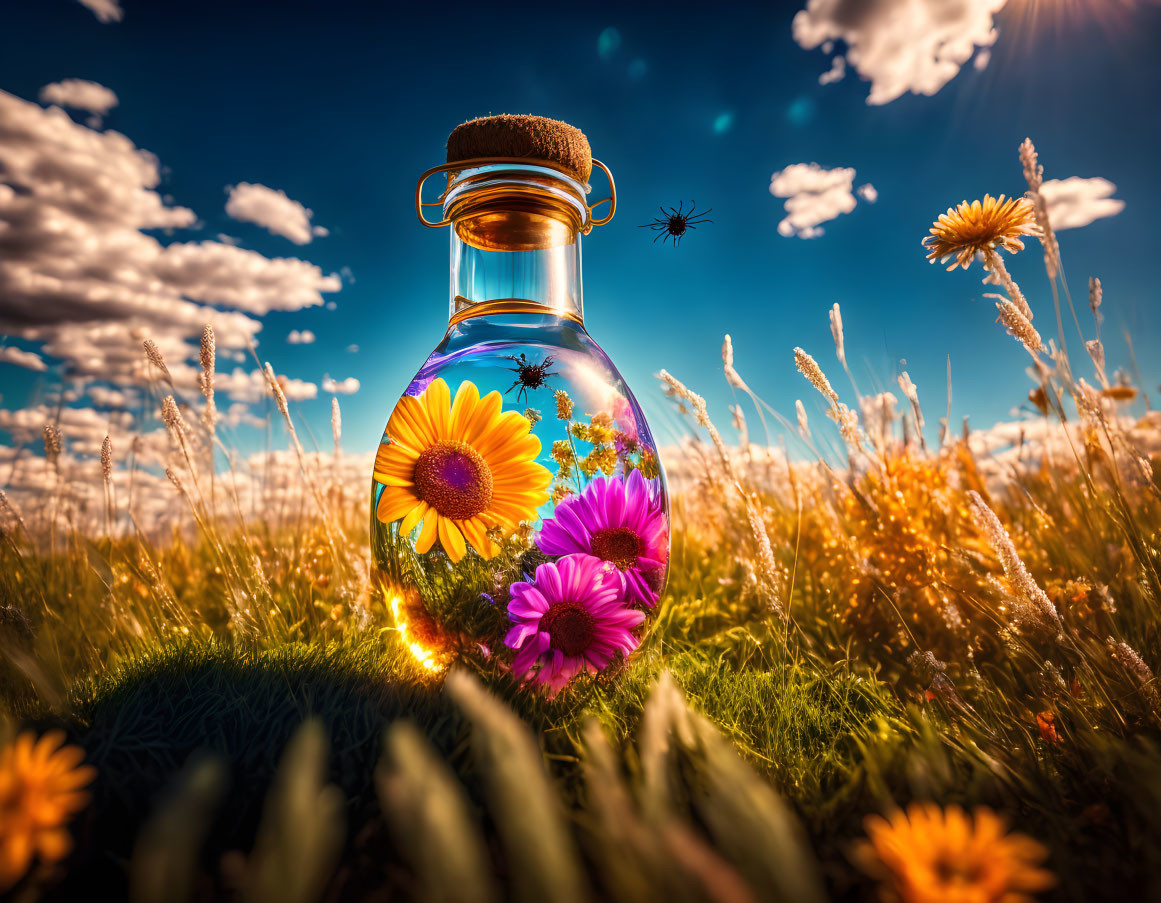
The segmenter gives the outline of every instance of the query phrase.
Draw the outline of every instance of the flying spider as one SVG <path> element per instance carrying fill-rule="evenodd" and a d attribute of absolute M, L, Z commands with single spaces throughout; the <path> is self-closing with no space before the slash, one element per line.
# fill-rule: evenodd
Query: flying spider
<path fill-rule="evenodd" d="M 687 229 L 696 229 L 696 224 L 709 223 L 714 221 L 704 218 L 712 209 L 697 213 L 695 209 L 695 202 L 691 202 L 691 209 L 687 212 L 683 212 L 684 201 L 681 201 L 678 208 L 669 207 L 667 212 L 664 207 L 659 207 L 663 217 L 656 219 L 650 223 L 639 226 L 639 228 L 651 228 L 659 234 L 653 239 L 654 243 L 660 238 L 664 240 L 672 237 L 674 248 L 679 244 Z"/>
<path fill-rule="evenodd" d="M 505 357 L 517 365 L 509 370 L 517 375 L 517 379 L 504 394 L 508 394 L 519 386 L 517 397 L 518 402 L 523 398 L 526 403 L 528 390 L 537 390 L 546 383 L 548 377 L 558 375 L 549 369 L 553 363 L 553 359 L 550 355 L 545 357 L 542 363 L 534 365 L 528 361 L 525 354 L 521 353 L 518 357 L 512 354 Z"/>

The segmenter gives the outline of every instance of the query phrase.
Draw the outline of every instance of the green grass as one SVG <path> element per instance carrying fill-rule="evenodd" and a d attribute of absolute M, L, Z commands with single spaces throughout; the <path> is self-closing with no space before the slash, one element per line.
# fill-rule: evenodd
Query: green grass
<path fill-rule="evenodd" d="M 208 757 L 225 763 L 226 790 L 201 857 L 210 866 L 231 850 L 248 850 L 253 844 L 263 804 L 288 741 L 307 718 L 319 719 L 330 741 L 328 779 L 342 791 L 348 824 L 347 864 L 363 860 L 371 843 L 380 859 L 360 880 L 389 882 L 394 855 L 384 833 L 373 781 L 386 730 L 402 720 L 416 727 L 466 787 L 474 812 L 483 808 L 479 777 L 468 750 L 469 727 L 439 683 L 430 681 L 389 633 L 362 641 L 283 645 L 263 650 L 236 643 L 185 641 L 134 658 L 73 686 L 67 706 L 69 730 L 99 774 L 93 805 L 77 829 L 84 841 L 60 892 L 90 885 L 123 889 L 126 872 L 115 863 L 130 860 L 137 833 L 186 767 Z M 554 703 L 516 691 L 508 676 L 491 675 L 493 689 L 535 727 L 568 810 L 583 813 L 583 736 L 586 718 L 595 715 L 614 748 L 628 754 L 630 764 L 649 696 L 663 667 L 709 719 L 735 741 L 744 759 L 776 783 L 812 825 L 853 818 L 849 787 L 859 772 L 861 751 L 876 731 L 903 731 L 895 701 L 882 686 L 851 674 L 826 676 L 799 665 L 743 670 L 690 651 L 668 656 L 646 655 L 615 682 L 601 683 Z"/>
<path fill-rule="evenodd" d="M 1005 661 L 948 669 L 957 695 L 926 700 L 906 668 L 823 658 L 801 642 L 783 645 L 782 628 L 735 585 L 731 551 L 710 555 L 678 536 L 674 545 L 691 566 L 676 569 L 666 599 L 639 655 L 620 673 L 580 683 L 553 702 L 520 690 L 496 662 L 476 655 L 465 660 L 503 704 L 533 730 L 589 880 L 602 893 L 626 870 L 650 874 L 652 858 L 673 854 L 636 845 L 627 863 L 607 849 L 614 832 L 595 808 L 602 796 L 592 788 L 589 720 L 595 718 L 610 747 L 611 767 L 627 781 L 634 807 L 648 798 L 649 698 L 666 671 L 704 717 L 786 803 L 806 834 L 832 899 L 858 898 L 869 888 L 848 857 L 866 814 L 923 799 L 995 808 L 1052 849 L 1051 867 L 1062 879 L 1053 896 L 1064 901 L 1100 898 L 1110 874 L 1142 896 L 1161 879 L 1161 754 L 1155 732 L 1127 682 L 1116 688 L 1115 705 L 1053 689 L 1036 650 L 1015 648 Z M 139 617 L 130 608 L 104 629 L 113 643 L 93 642 L 80 673 L 63 695 L 18 693 L 11 698 L 27 723 L 63 723 L 98 771 L 94 803 L 76 823 L 77 852 L 59 881 L 45 883 L 50 898 L 66 899 L 83 887 L 124 895 L 142 833 L 201 763 L 219 762 L 223 788 L 196 848 L 203 884 L 216 894 L 229 885 L 229 869 L 252 849 L 287 745 L 304 722 L 317 718 L 329 743 L 325 778 L 342 792 L 344 835 L 338 871 L 352 900 L 389 888 L 394 899 L 423 899 L 425 885 L 415 870 L 423 852 L 401 839 L 377 787 L 386 737 L 404 721 L 418 732 L 462 798 L 504 895 L 511 877 L 487 781 L 472 750 L 473 727 L 439 680 L 417 665 L 373 599 L 362 627 L 351 614 L 329 619 L 332 589 L 309 587 L 306 605 L 292 575 L 299 559 L 290 554 L 268 582 L 281 611 L 250 638 L 205 629 L 133 638 L 124 627 Z M 677 790 L 653 831 L 688 822 L 702 841 L 732 862 L 697 806 L 713 772 L 701 751 L 669 764 Z M 48 589 L 83 619 L 77 579 L 28 557 Z M 32 610 L 37 649 L 67 649 L 66 617 Z M 176 595 L 189 611 L 226 610 L 220 598 L 190 578 Z M 1062 743 L 1049 745 L 1038 736 L 1033 713 L 1050 705 L 1056 713 Z M 100 553 L 117 570 L 117 549 L 86 551 L 88 560 Z M 78 584 L 87 589 L 101 568 L 90 565 Z M 170 570 L 189 552 L 168 550 Z M 754 870 L 745 858 L 732 864 L 742 876 Z M 196 552 L 180 565 L 198 571 Z"/>

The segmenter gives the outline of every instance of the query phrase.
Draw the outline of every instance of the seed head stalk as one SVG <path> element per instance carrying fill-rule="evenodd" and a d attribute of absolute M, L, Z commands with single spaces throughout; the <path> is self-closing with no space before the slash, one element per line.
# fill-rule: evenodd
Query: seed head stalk
<path fill-rule="evenodd" d="M 18 509 L 12 503 L 4 491 L 0 489 L 0 511 L 6 512 L 18 526 L 25 536 L 29 536 L 29 531 Z M 11 541 L 12 537 L 6 537 Z"/>
<path fill-rule="evenodd" d="M 870 455 L 865 451 L 869 441 L 859 425 L 857 413 L 841 402 L 825 374 L 814 358 L 802 348 L 796 347 L 794 351 L 796 367 L 830 404 L 827 414 L 837 425 L 848 451 L 849 455 L 853 457 L 861 452 L 868 455 L 872 461 L 882 466 L 882 462 L 874 455 Z"/>
<path fill-rule="evenodd" d="M 191 475 L 195 490 L 204 505 L 205 498 L 200 487 L 197 470 L 189 444 L 186 424 L 175 399 L 173 395 L 166 395 L 162 402 L 161 415 L 163 422 L 178 445 Z"/>
<path fill-rule="evenodd" d="M 766 448 L 771 447 L 771 435 L 762 408 L 761 400 L 750 388 L 742 378 L 734 366 L 734 355 L 731 336 L 727 334 L 723 338 L 722 353 L 723 367 L 727 382 L 732 387 L 744 392 L 751 400 L 759 417 L 763 430 Z"/>
<path fill-rule="evenodd" d="M 857 401 L 861 402 L 861 394 L 858 389 L 853 374 L 850 369 L 846 358 L 844 333 L 840 305 L 836 301 L 829 312 L 830 327 L 836 350 L 836 356 L 849 379 Z"/>
<path fill-rule="evenodd" d="M 1018 617 L 1039 622 L 1049 627 L 1055 634 L 1058 640 L 1063 637 L 1063 623 L 1056 608 L 1028 571 L 1019 556 L 1008 533 L 993 511 L 975 490 L 969 490 L 968 495 L 975 521 L 992 546 L 1011 585 L 1017 602 Z"/>
<path fill-rule="evenodd" d="M 47 471 L 51 489 L 49 512 L 49 529 L 50 551 L 55 553 L 56 543 L 56 525 L 61 487 L 60 470 L 60 458 L 63 448 L 62 437 L 58 427 L 53 423 L 46 423 L 43 428 L 43 441 Z"/>
<path fill-rule="evenodd" d="M 200 356 L 201 371 L 199 375 L 199 386 L 205 399 L 202 417 L 203 426 L 210 439 L 207 450 L 210 488 L 210 501 L 211 511 L 216 511 L 215 472 L 215 446 L 218 415 L 215 399 L 216 338 L 213 327 L 208 324 L 204 327 L 201 341 Z"/>
<path fill-rule="evenodd" d="M 336 502 L 340 513 L 344 503 L 344 487 L 342 482 L 340 462 L 341 450 L 342 422 L 340 404 L 337 396 L 332 396 L 331 422 L 333 442 L 332 475 L 337 490 L 336 495 Z"/>
<path fill-rule="evenodd" d="M 171 468 L 166 468 L 166 476 L 178 490 L 189 506 L 197 525 L 207 538 L 219 561 L 224 572 L 232 572 L 241 585 L 245 585 L 246 581 L 240 569 L 221 540 L 215 528 L 216 520 L 208 514 L 204 496 L 198 483 L 197 473 L 188 445 L 185 424 L 173 396 L 166 396 L 162 405 L 162 420 L 178 442 L 194 483 L 194 487 L 201 502 L 200 506 Z"/>
<path fill-rule="evenodd" d="M 926 453 L 927 448 L 923 432 L 925 423 L 918 397 L 917 387 L 911 379 L 907 371 L 902 371 L 897 380 L 898 384 L 911 405 L 916 424 L 916 428 L 921 448 Z"/>
<path fill-rule="evenodd" d="M 1024 295 L 1009 273 L 999 252 L 993 247 L 989 247 L 984 250 L 985 266 L 1007 293 L 1010 300 L 1027 320 L 1031 321 L 1034 315 Z"/>
<path fill-rule="evenodd" d="M 106 529 L 106 533 L 111 543 L 113 536 L 113 489 L 112 476 L 113 472 L 112 459 L 112 445 L 110 437 L 106 434 L 101 447 L 101 464 L 104 490 Z"/>
<path fill-rule="evenodd" d="M 312 476 L 307 465 L 306 455 L 289 411 L 287 399 L 271 364 L 266 361 L 263 371 L 277 407 L 286 424 L 297 459 L 301 476 L 309 489 L 318 507 L 327 530 L 328 540 L 336 563 L 347 560 L 340 553 L 340 548 L 346 548 L 347 542 L 341 528 L 333 520 L 317 482 Z M 341 545 L 337 540 L 342 539 Z"/>
<path fill-rule="evenodd" d="M 1034 214 L 1042 234 L 1041 239 L 1044 252 L 1045 268 L 1050 282 L 1055 280 L 1060 272 L 1060 262 L 1059 247 L 1048 216 L 1047 205 L 1041 193 L 1044 167 L 1038 163 L 1038 154 L 1030 138 L 1026 138 L 1019 148 L 1019 154 L 1025 178 L 1029 188 L 1027 195 L 1033 202 Z"/>
<path fill-rule="evenodd" d="M 1026 138 L 1019 148 L 1019 156 L 1026 181 L 1029 187 L 1027 197 L 1032 201 L 1035 218 L 1040 231 L 1039 237 L 1043 246 L 1045 267 L 1051 288 L 1057 320 L 1059 337 L 1062 351 L 1067 354 L 1057 281 L 1063 286 L 1065 296 L 1078 334 L 1083 342 L 1083 335 L 1061 263 L 1059 247 L 1049 216 L 1046 202 L 1041 193 L 1044 168 L 1038 161 L 1038 153 L 1030 139 Z"/>
<path fill-rule="evenodd" d="M 773 553 L 761 508 L 754 493 L 748 492 L 743 486 L 725 442 L 710 418 L 704 398 L 695 393 L 662 368 L 658 375 L 674 394 L 689 403 L 697 421 L 707 432 L 717 452 L 727 478 L 738 493 L 746 508 L 747 521 L 757 546 L 760 573 L 767 590 L 771 609 L 779 617 L 786 618 L 787 614 L 781 599 L 784 592 L 784 582 Z"/>
<path fill-rule="evenodd" d="M 172 391 L 176 394 L 177 390 L 169 370 L 155 342 L 151 339 L 143 339 L 143 347 L 146 355 L 147 361 L 161 373 L 162 378 L 169 386 Z"/>
<path fill-rule="evenodd" d="M 996 302 L 1000 320 L 1012 335 L 1020 341 L 1028 352 L 1036 359 L 1037 354 L 1044 350 L 1040 334 L 1017 306 L 1006 298 Z"/>

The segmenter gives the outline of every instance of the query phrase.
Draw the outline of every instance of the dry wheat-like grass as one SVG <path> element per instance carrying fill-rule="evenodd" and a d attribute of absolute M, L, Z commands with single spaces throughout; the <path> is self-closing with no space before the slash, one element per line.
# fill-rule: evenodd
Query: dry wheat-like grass
<path fill-rule="evenodd" d="M 918 390 L 908 371 L 897 374 L 898 395 L 876 389 L 846 406 L 814 356 L 795 347 L 795 365 L 823 397 L 837 429 L 809 422 L 802 402 L 784 419 L 753 390 L 762 381 L 739 365 L 729 335 L 721 346 L 734 438 L 718 431 L 704 398 L 664 370 L 663 387 L 706 439 L 689 441 L 665 463 L 675 486 L 671 583 L 641 657 L 614 676 L 562 698 L 542 722 L 547 745 L 577 732 L 569 718 L 585 708 L 626 731 L 640 710 L 631 688 L 688 654 L 713 664 L 696 699 L 796 803 L 832 873 L 851 894 L 870 896 L 833 848 L 856 843 L 864 814 L 905 804 L 913 794 L 1001 806 L 1052 847 L 1052 868 L 1068 872 L 1078 894 L 1093 894 L 1093 875 L 1114 873 L 1161 834 L 1156 814 L 1135 803 L 1161 766 L 1148 750 L 1160 741 L 1161 699 L 1155 676 L 1161 582 L 1161 495 L 1154 474 L 1161 459 L 1161 417 L 1145 409 L 1142 389 L 1108 370 L 1116 352 L 1100 340 L 1101 282 L 1091 280 L 1089 304 L 1097 332 L 1086 344 L 1097 384 L 1073 377 L 1066 349 L 1040 339 L 1027 300 L 1008 274 L 999 251 L 1015 249 L 1032 217 L 1048 243 L 1050 230 L 1030 199 L 992 204 L 1001 233 L 976 250 L 1007 295 L 996 299 L 1000 322 L 1031 352 L 1032 416 L 991 430 L 950 430 L 950 394 L 938 445 L 927 446 Z M 367 578 L 365 504 L 369 458 L 341 450 L 342 411 L 331 399 L 332 453 L 307 452 L 280 379 L 269 363 L 261 368 L 289 446 L 243 459 L 220 443 L 214 398 L 215 340 L 209 328 L 203 334 L 198 391 L 179 392 L 156 345 L 145 340 L 146 359 L 167 387 L 154 396 L 163 426 L 154 437 L 113 432 L 87 454 L 54 422 L 43 429 L 44 453 L 13 462 L 19 479 L 0 492 L 1 607 L 26 609 L 36 628 L 36 665 L 55 680 L 29 681 L 47 700 L 55 682 L 107 673 L 109 663 L 180 642 L 239 639 L 246 649 L 335 648 L 369 637 L 378 656 L 401 653 L 383 601 Z M 602 826 L 634 824 L 633 843 L 653 844 L 655 875 L 665 874 L 673 849 L 696 852 L 705 875 L 730 875 L 732 857 L 760 832 L 746 820 L 755 785 L 725 782 L 708 788 L 735 806 L 721 823 L 697 813 L 697 830 L 724 831 L 732 842 L 712 851 L 692 829 L 680 838 L 640 830 L 633 801 L 596 782 L 585 793 L 608 806 Z M 673 701 L 669 686 L 641 729 L 642 792 L 646 811 L 678 787 L 656 779 L 673 755 L 675 742 L 688 757 L 720 749 Z M 802 754 L 808 760 L 858 750 L 831 771 L 785 774 L 785 743 L 823 735 L 827 751 Z M 785 719 L 786 701 L 796 692 L 839 703 L 803 724 Z M 828 313 L 836 358 L 844 369 L 858 339 L 835 304 Z M 745 406 L 752 403 L 762 423 L 780 423 L 793 449 L 760 444 Z M 870 709 L 842 694 L 843 680 L 890 703 Z M 1033 192 L 1042 172 L 1031 143 L 1020 152 Z M 389 793 L 398 805 L 421 806 L 411 784 L 394 782 Z M 582 762 L 589 774 L 619 772 L 616 759 Z M 504 674 L 467 659 L 518 700 Z M 566 771 L 577 764 L 575 748 L 553 752 Z M 1078 830 L 1114 840 L 1072 845 Z M 557 395 L 556 416 L 572 418 L 572 401 Z M 949 227 L 948 241 L 985 241 Z M 657 727 L 662 709 L 677 720 L 664 731 Z M 317 774 L 305 786 L 318 797 Z"/>
<path fill-rule="evenodd" d="M 1032 201 L 1037 224 L 1040 230 L 1041 240 L 1044 250 L 1046 272 L 1050 281 L 1055 279 L 1060 271 L 1060 252 L 1054 231 L 1049 220 L 1046 203 L 1040 191 L 1043 180 L 1044 167 L 1039 163 L 1037 151 L 1030 138 L 1026 138 L 1019 148 L 1019 154 L 1025 179 L 1029 187 L 1028 197 Z"/>

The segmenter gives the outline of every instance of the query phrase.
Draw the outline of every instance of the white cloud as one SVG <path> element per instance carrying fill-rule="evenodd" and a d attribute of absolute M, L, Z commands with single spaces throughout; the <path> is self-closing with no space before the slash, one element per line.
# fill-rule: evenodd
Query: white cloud
<path fill-rule="evenodd" d="M 1041 417 L 998 423 L 989 428 L 970 431 L 968 444 L 985 479 L 1010 485 L 1013 468 L 1036 467 L 1045 459 L 1061 462 L 1074 460 L 1075 449 L 1085 443 L 1084 424 L 1076 420 L 1065 424 Z M 1110 402 L 1106 402 L 1105 416 L 1127 434 L 1134 448 L 1146 459 L 1161 456 L 1161 413 L 1152 411 L 1139 418 L 1125 416 Z"/>
<path fill-rule="evenodd" d="M 239 402 L 234 402 L 221 415 L 221 423 L 231 428 L 236 428 L 241 425 L 251 426 L 257 428 L 264 428 L 268 423 L 267 419 L 255 415 L 251 413 L 249 405 Z"/>
<path fill-rule="evenodd" d="M 846 44 L 845 62 L 871 84 L 867 103 L 874 105 L 886 104 L 906 93 L 934 95 L 955 76 L 978 48 L 989 48 L 998 37 L 993 20 L 1007 0 L 814 0 L 810 0 L 793 18 L 792 35 L 798 44 L 808 50 L 820 47 L 828 54 L 834 51 L 835 40 Z M 832 70 L 820 82 L 837 81 L 846 67 L 832 62 Z"/>
<path fill-rule="evenodd" d="M 268 258 L 256 252 L 213 241 L 181 241 L 163 244 L 151 231 L 196 228 L 198 220 L 192 209 L 173 205 L 160 195 L 161 169 L 158 159 L 116 131 L 98 132 L 74 121 L 62 109 L 41 107 L 0 90 L 0 333 L 43 343 L 43 352 L 63 361 L 65 377 L 89 377 L 121 388 L 148 383 L 151 373 L 145 368 L 140 341 L 149 337 L 159 345 L 177 385 L 196 392 L 197 343 L 204 325 L 213 324 L 221 359 L 238 358 L 261 328 L 259 317 L 274 309 L 289 311 L 324 304 L 324 293 L 340 290 L 342 280 L 301 259 Z"/>
<path fill-rule="evenodd" d="M 289 198 L 284 191 L 272 189 L 264 185 L 242 182 L 234 186 L 228 187 L 229 195 L 225 209 L 227 214 L 234 219 L 254 223 L 299 245 L 307 244 L 315 237 L 321 237 L 329 234 L 326 228 L 311 225 L 312 211 L 300 203 Z"/>
<path fill-rule="evenodd" d="M 14 346 L 2 346 L 0 350 L 0 362 L 7 363 L 35 371 L 44 371 L 48 368 L 42 356 L 35 352 L 23 350 Z"/>
<path fill-rule="evenodd" d="M 316 336 L 311 330 L 292 330 L 288 335 L 286 341 L 290 344 L 310 344 L 316 342 Z"/>
<path fill-rule="evenodd" d="M 62 410 L 60 426 L 66 445 L 59 460 L 60 480 L 37 449 L 44 422 L 55 417 L 55 408 L 41 406 L 19 414 L 20 423 L 29 423 L 30 447 L 0 445 L 0 473 L 4 474 L 7 499 L 34 532 L 48 531 L 46 493 L 55 493 L 58 523 L 89 536 L 106 530 L 104 486 L 99 455 L 101 442 L 107 432 L 112 438 L 113 530 L 124 533 L 140 530 L 159 540 L 172 535 L 175 528 L 192 529 L 190 509 L 161 470 L 171 466 L 189 489 L 193 486 L 181 454 L 174 447 L 164 427 L 135 435 L 124 432 L 120 421 Z M 235 511 L 235 504 L 274 525 L 296 521 L 306 507 L 316 505 L 308 482 L 302 479 L 299 456 L 293 451 L 282 449 L 247 456 L 233 455 L 230 470 L 212 485 L 217 511 Z M 304 463 L 312 478 L 327 487 L 341 487 L 348 499 L 362 493 L 375 451 L 361 450 L 337 455 L 307 451 Z M 251 416 L 243 405 L 232 405 L 223 412 L 222 423 L 233 427 L 241 423 L 264 426 L 266 421 Z M 18 412 L 0 411 L 0 421 L 9 423 Z M 133 518 L 131 523 L 125 511 L 131 496 Z M 200 491 L 208 495 L 210 487 L 203 481 Z M 0 521 L 9 526 L 2 511 Z M 137 465 L 130 471 L 130 457 Z"/>
<path fill-rule="evenodd" d="M 856 190 L 856 194 L 861 198 L 869 203 L 875 203 L 879 197 L 877 189 L 869 182 L 860 186 Z"/>
<path fill-rule="evenodd" d="M 1062 180 L 1045 180 L 1041 187 L 1041 194 L 1047 205 L 1049 221 L 1055 231 L 1086 226 L 1098 219 L 1117 215 L 1124 209 L 1125 201 L 1111 197 L 1116 190 L 1115 184 L 1106 179 L 1098 177 L 1091 178 L 1072 177 Z"/>
<path fill-rule="evenodd" d="M 345 348 L 346 352 L 351 354 L 355 354 L 359 353 L 360 347 L 358 344 L 350 344 Z"/>
<path fill-rule="evenodd" d="M 328 375 L 324 375 L 321 385 L 324 392 L 332 394 L 339 394 L 350 395 L 355 393 L 360 389 L 360 384 L 359 380 L 353 377 L 349 377 L 343 380 L 337 381 L 333 379 Z"/>
<path fill-rule="evenodd" d="M 72 78 L 45 85 L 38 94 L 42 102 L 70 108 L 84 110 L 95 114 L 99 117 L 106 115 L 112 108 L 118 105 L 117 95 L 110 89 L 94 81 Z"/>
<path fill-rule="evenodd" d="M 230 373 L 218 373 L 216 379 L 216 389 L 238 402 L 255 403 L 270 396 L 269 388 L 265 377 L 261 370 L 246 371 L 236 366 Z M 288 401 L 302 401 L 316 398 L 318 394 L 318 386 L 313 383 L 279 375 L 277 379 Z"/>
<path fill-rule="evenodd" d="M 87 393 L 93 404 L 99 407 L 118 409 L 127 409 L 140 403 L 140 398 L 137 393 L 112 388 L 100 385 L 94 385 L 87 388 Z"/>
<path fill-rule="evenodd" d="M 833 58 L 831 68 L 820 75 L 818 80 L 820 85 L 826 85 L 840 81 L 844 78 L 846 69 L 846 61 L 844 57 L 840 55 Z"/>
<path fill-rule="evenodd" d="M 778 223 L 778 232 L 785 237 L 815 238 L 823 234 L 822 224 L 854 210 L 857 202 L 852 191 L 855 169 L 841 167 L 828 170 L 815 163 L 798 163 L 789 166 L 773 174 L 769 190 L 774 197 L 787 198 L 784 206 L 788 215 Z"/>
<path fill-rule="evenodd" d="M 75 452 L 87 454 L 99 454 L 100 446 L 105 435 L 115 435 L 132 426 L 132 416 L 124 412 L 101 412 L 89 407 L 75 407 L 41 404 L 35 406 L 16 410 L 0 409 L 0 429 L 11 433 L 15 445 L 40 445 L 45 425 L 51 423 L 57 426 L 67 447 Z"/>
<path fill-rule="evenodd" d="M 122 20 L 124 13 L 118 0 L 77 0 L 84 6 L 92 11 L 101 23 L 118 22 Z"/>

